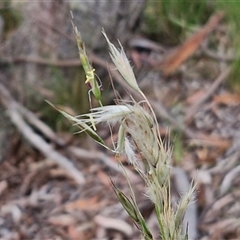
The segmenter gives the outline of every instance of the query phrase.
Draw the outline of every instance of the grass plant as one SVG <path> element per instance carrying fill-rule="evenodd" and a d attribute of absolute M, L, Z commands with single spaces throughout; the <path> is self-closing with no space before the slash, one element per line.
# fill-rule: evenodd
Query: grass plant
<path fill-rule="evenodd" d="M 103 106 L 101 99 L 101 86 L 99 81 L 96 77 L 87 55 L 85 47 L 78 30 L 74 25 L 74 30 L 77 41 L 80 58 L 86 77 L 85 83 L 89 85 L 90 89 L 89 93 L 99 102 L 99 107 L 95 107 L 90 109 L 89 113 L 73 116 L 58 108 L 56 109 L 60 112 L 76 126 L 78 126 L 81 132 L 85 132 L 101 145 L 115 153 L 117 157 L 123 154 L 128 160 L 143 179 L 147 187 L 147 191 L 144 194 L 149 197 L 154 206 L 159 226 L 159 236 L 164 240 L 188 239 L 187 234 L 183 234 L 182 223 L 184 215 L 191 198 L 194 191 L 193 185 L 189 190 L 180 200 L 176 208 L 172 205 L 171 196 L 170 175 L 171 169 L 172 151 L 168 144 L 164 143 L 160 135 L 157 120 L 153 110 L 149 102 L 144 94 L 139 87 L 133 72 L 132 68 L 120 43 L 120 49 L 117 49 L 110 41 L 104 31 L 103 34 L 107 41 L 110 51 L 111 58 L 117 69 L 127 83 L 142 96 L 142 101 L 136 102 L 131 95 L 131 101 L 124 101 L 120 99 L 116 100 L 116 105 L 109 105 Z M 112 182 L 113 189 L 118 199 L 135 224 L 141 232 L 142 239 L 151 240 L 154 238 L 137 204 L 133 189 L 130 182 L 131 195 L 127 196 Z M 108 127 L 118 126 L 118 138 L 116 143 L 113 142 L 113 147 L 109 148 L 98 133 L 98 123 L 105 123 Z"/>

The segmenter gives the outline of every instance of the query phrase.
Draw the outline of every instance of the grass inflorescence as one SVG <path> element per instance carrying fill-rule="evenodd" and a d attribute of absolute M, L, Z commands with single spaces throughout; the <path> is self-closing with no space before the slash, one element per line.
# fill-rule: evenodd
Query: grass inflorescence
<path fill-rule="evenodd" d="M 125 102 L 120 100 L 116 102 L 116 105 L 111 105 L 103 106 L 101 100 L 101 95 L 100 86 L 94 75 L 94 70 L 91 65 L 79 32 L 74 25 L 74 31 L 76 36 L 81 62 L 86 74 L 86 84 L 90 84 L 90 91 L 99 103 L 100 107 L 91 108 L 89 112 L 75 117 L 59 109 L 58 110 L 75 125 L 79 127 L 81 132 L 85 132 L 101 145 L 114 152 L 118 156 L 124 154 L 128 160 L 143 179 L 147 187 L 147 192 L 145 194 L 151 200 L 154 205 L 159 227 L 159 234 L 161 238 L 166 240 L 187 239 L 187 235 L 183 235 L 182 223 L 184 215 L 194 190 L 193 186 L 181 199 L 177 207 L 173 207 L 171 200 L 170 179 L 172 152 L 170 147 L 162 141 L 159 131 L 157 119 L 149 102 L 144 94 L 139 87 L 131 66 L 121 45 L 119 50 L 109 40 L 105 32 L 103 34 L 107 41 L 110 51 L 111 58 L 117 69 L 127 83 L 142 96 L 143 100 L 137 103 L 131 96 L 131 101 Z M 132 187 L 130 182 L 131 196 L 127 196 L 112 182 L 113 189 L 118 199 L 122 205 L 141 232 L 143 239 L 150 240 L 154 238 L 145 220 L 138 207 Z M 118 139 L 116 144 L 114 144 L 112 150 L 108 147 L 98 133 L 98 123 L 106 123 L 110 127 L 118 125 Z"/>

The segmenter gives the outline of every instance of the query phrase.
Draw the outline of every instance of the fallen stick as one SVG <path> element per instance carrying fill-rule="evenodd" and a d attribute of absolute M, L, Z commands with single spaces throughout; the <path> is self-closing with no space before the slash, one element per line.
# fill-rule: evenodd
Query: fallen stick
<path fill-rule="evenodd" d="M 80 185 L 85 183 L 85 179 L 83 175 L 73 164 L 70 160 L 53 149 L 51 145 L 49 145 L 46 141 L 33 131 L 33 130 L 25 121 L 22 116 L 20 112 L 19 105 L 11 96 L 7 89 L 0 83 L 0 98 L 2 103 L 5 107 L 12 123 L 16 126 L 18 130 L 29 142 L 33 146 L 41 152 L 48 158 L 52 159 L 54 161 L 60 166 L 67 171 L 68 175 L 76 181 Z"/>
<path fill-rule="evenodd" d="M 111 169 L 124 175 L 126 174 L 127 176 L 131 181 L 131 182 L 136 183 L 140 181 L 139 175 L 136 174 L 127 168 L 123 169 L 121 165 L 114 161 L 109 157 L 102 152 L 98 151 L 91 151 L 83 149 L 78 147 L 71 146 L 67 148 L 67 150 L 76 156 L 91 160 L 96 159 L 102 162 L 108 167 Z"/>

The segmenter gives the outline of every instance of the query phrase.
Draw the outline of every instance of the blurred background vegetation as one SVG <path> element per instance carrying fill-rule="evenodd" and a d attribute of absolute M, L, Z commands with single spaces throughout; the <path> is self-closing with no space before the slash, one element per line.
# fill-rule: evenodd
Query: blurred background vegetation
<path fill-rule="evenodd" d="M 107 58 L 105 41 L 101 35 L 101 28 L 104 27 L 111 40 L 115 41 L 118 37 L 125 47 L 130 37 L 136 32 L 167 47 L 175 47 L 182 43 L 197 30 L 203 26 L 212 14 L 218 10 L 223 10 L 225 14 L 225 20 L 228 26 L 229 36 L 228 42 L 230 55 L 234 57 L 232 72 L 228 85 L 238 93 L 240 89 L 240 82 L 239 78 L 240 64 L 239 56 L 240 44 L 239 40 L 240 30 L 239 12 L 240 6 L 240 1 L 235 1 L 181 0 L 177 1 L 173 0 L 161 1 L 148 0 L 139 7 L 135 4 L 127 6 L 121 5 L 123 11 L 130 11 L 118 16 L 130 20 L 130 15 L 135 11 L 142 12 L 141 21 L 136 17 L 131 26 L 123 21 L 123 30 L 114 28 L 114 23 L 110 26 L 106 25 L 108 15 L 100 19 L 101 11 L 106 11 L 107 4 L 97 6 L 100 10 L 96 12 L 93 4 L 81 4 L 54 1 L 50 4 L 28 4 L 8 0 L 0 3 L 0 25 L 2 48 L 1 46 L 0 68 L 4 70 L 5 74 L 10 74 L 12 80 L 8 82 L 17 98 L 29 108 L 39 112 L 42 118 L 55 129 L 64 129 L 63 119 L 44 102 L 46 98 L 69 109 L 73 113 L 82 113 L 88 109 L 88 99 L 87 88 L 84 83 L 84 75 L 80 66 L 66 67 L 60 67 L 46 64 L 38 65 L 30 61 L 12 61 L 22 55 L 43 58 L 53 62 L 57 59 L 65 60 L 78 57 L 77 49 L 71 27 L 69 9 L 73 11 L 78 25 L 89 50 Z M 47 11 L 48 22 L 44 23 L 44 15 L 39 13 L 39 9 Z M 99 68 L 97 72 L 101 78 L 108 75 L 105 71 Z M 112 93 L 105 95 L 105 101 L 112 101 Z M 212 49 L 217 48 L 213 39 L 211 39 Z M 103 86 L 110 90 L 110 84 Z M 29 32 L 28 26 L 33 30 Z"/>

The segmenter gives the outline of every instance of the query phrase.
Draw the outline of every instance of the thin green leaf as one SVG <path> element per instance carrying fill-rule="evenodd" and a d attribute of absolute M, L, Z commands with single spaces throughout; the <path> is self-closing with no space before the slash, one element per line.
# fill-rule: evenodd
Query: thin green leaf
<path fill-rule="evenodd" d="M 67 113 L 54 105 L 50 102 L 46 100 L 47 103 L 49 104 L 59 112 L 70 121 L 75 123 L 81 130 L 80 132 L 85 132 L 97 142 L 108 149 L 109 149 L 106 145 L 102 138 L 88 125 L 75 117 Z M 110 150 L 112 151 L 111 148 Z"/>

